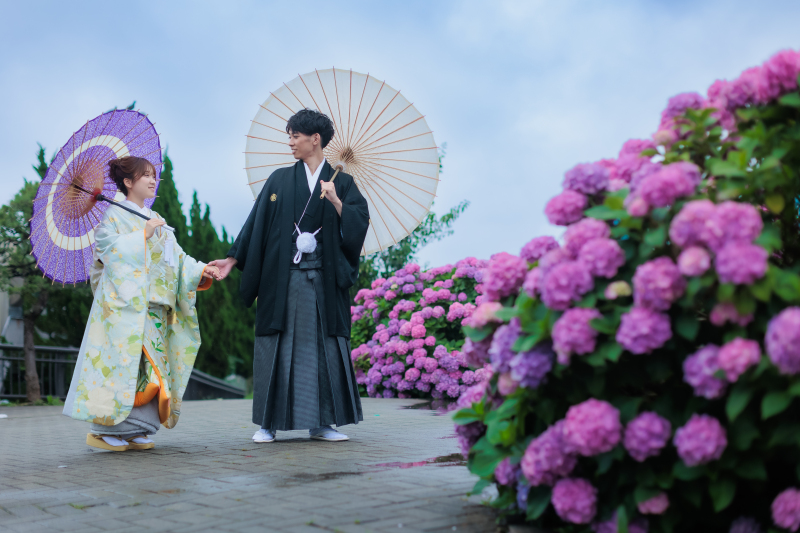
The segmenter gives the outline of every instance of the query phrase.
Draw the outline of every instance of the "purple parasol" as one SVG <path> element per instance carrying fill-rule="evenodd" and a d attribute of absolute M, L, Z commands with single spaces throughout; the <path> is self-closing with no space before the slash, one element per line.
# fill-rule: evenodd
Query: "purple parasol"
<path fill-rule="evenodd" d="M 147 159 L 155 166 L 157 185 L 160 178 L 162 159 L 160 141 L 153 124 L 143 113 L 129 110 L 113 110 L 87 122 L 57 153 L 39 187 L 33 206 L 33 216 L 31 220 L 31 244 L 38 266 L 49 279 L 63 284 L 89 281 L 94 245 L 94 230 L 101 220 L 110 203 L 97 200 L 114 199 L 119 201 L 126 199 L 109 176 L 108 161 L 129 155 Z M 151 207 L 156 198 L 145 200 L 146 207 Z"/>

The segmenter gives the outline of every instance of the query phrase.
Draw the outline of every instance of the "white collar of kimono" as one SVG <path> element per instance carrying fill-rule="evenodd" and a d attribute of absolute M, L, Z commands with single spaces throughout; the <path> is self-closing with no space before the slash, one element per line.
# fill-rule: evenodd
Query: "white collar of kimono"
<path fill-rule="evenodd" d="M 145 206 L 144 207 L 140 207 L 135 203 L 127 199 L 122 202 L 123 203 L 141 213 L 149 217 L 151 216 L 151 210 Z"/>
<path fill-rule="evenodd" d="M 324 166 L 326 162 L 326 158 L 325 157 L 317 168 L 315 172 L 312 174 L 308 165 L 304 161 L 304 166 L 307 179 L 310 191 L 313 192 L 320 175 L 321 171 Z"/>

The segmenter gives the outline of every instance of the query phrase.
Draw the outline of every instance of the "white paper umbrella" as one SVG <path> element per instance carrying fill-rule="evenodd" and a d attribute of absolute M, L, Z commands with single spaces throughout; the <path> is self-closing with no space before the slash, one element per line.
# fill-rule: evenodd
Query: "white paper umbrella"
<path fill-rule="evenodd" d="M 328 115 L 334 123 L 336 135 L 324 150 L 327 160 L 335 167 L 340 166 L 355 178 L 355 183 L 368 202 L 370 214 L 370 228 L 362 251 L 364 255 L 387 249 L 411 233 L 424 219 L 430 209 L 439 182 L 439 164 L 438 151 L 432 134 L 424 118 L 400 92 L 371 76 L 335 68 L 301 75 L 274 91 L 259 108 L 248 133 L 245 153 L 248 183 L 256 197 L 273 171 L 296 163 L 288 146 L 286 123 L 293 114 L 304 108 L 316 109 Z"/>

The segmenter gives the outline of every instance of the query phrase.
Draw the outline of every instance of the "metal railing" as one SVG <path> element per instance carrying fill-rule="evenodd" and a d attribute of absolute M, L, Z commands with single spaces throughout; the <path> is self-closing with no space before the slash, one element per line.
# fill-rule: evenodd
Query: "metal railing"
<path fill-rule="evenodd" d="M 66 348 L 47 346 L 36 346 L 36 363 L 42 397 L 50 396 L 64 400 L 68 392 L 79 350 L 75 348 Z M 23 346 L 0 344 L 0 399 L 26 399 L 25 368 Z M 244 398 L 245 391 L 237 388 L 220 379 L 193 369 L 183 400 L 193 400 L 219 398 Z"/>

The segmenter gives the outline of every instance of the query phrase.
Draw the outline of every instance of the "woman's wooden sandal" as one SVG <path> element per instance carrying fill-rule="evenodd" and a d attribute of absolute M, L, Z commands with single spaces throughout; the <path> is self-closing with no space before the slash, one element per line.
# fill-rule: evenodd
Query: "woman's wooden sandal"
<path fill-rule="evenodd" d="M 146 443 L 137 443 L 133 442 L 133 439 L 138 438 L 148 438 L 144 435 L 137 435 L 128 439 L 127 440 L 129 449 L 134 450 L 146 450 L 154 448 L 155 444 L 154 442 Z"/>
<path fill-rule="evenodd" d="M 103 440 L 101 435 L 91 434 L 93 433 L 87 433 L 86 443 L 88 446 L 110 451 L 126 451 L 129 449 L 129 445 L 121 446 L 113 446 L 107 443 Z"/>

